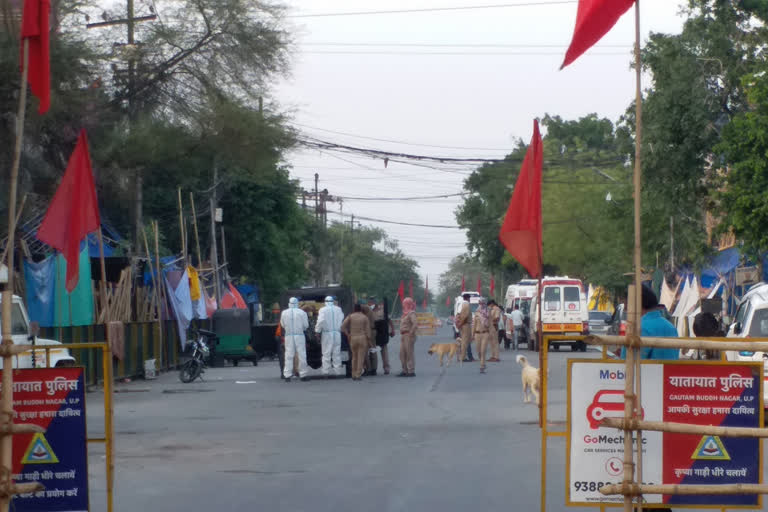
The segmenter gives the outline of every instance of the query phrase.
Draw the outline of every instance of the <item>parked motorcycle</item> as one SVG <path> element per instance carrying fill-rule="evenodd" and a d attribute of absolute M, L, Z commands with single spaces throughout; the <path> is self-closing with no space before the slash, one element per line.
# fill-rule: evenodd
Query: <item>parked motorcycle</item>
<path fill-rule="evenodd" d="M 182 365 L 179 376 L 180 380 L 185 383 L 192 382 L 202 375 L 207 367 L 208 363 L 211 359 L 211 349 L 209 343 L 214 344 L 218 341 L 215 333 L 209 331 L 199 330 L 193 333 L 192 339 L 187 342 L 191 349 L 191 358 Z"/>

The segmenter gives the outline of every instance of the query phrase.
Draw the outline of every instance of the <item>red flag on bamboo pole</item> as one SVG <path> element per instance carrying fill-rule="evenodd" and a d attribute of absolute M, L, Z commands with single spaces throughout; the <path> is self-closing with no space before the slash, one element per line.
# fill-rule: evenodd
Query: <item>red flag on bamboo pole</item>
<path fill-rule="evenodd" d="M 22 50 L 22 60 L 21 65 L 23 73 L 24 61 L 23 53 L 24 39 L 28 40 L 29 47 L 28 58 L 28 81 L 31 91 L 39 100 L 39 113 L 44 114 L 50 108 L 50 68 L 49 45 L 49 32 L 50 0 L 25 0 L 24 3 L 21 30 Z"/>
<path fill-rule="evenodd" d="M 446 306 L 449 307 L 450 307 L 450 296 L 447 296 L 446 299 Z"/>
<path fill-rule="evenodd" d="M 579 0 L 575 27 L 571 42 L 564 59 L 561 69 L 569 65 L 596 43 L 615 25 L 618 20 L 633 4 L 635 0 Z"/>
<path fill-rule="evenodd" d="M 461 290 L 462 293 L 466 291 L 465 284 L 465 277 L 466 276 L 462 275 Z"/>
<path fill-rule="evenodd" d="M 397 292 L 401 302 L 401 304 L 405 297 L 404 281 L 401 280 L 398 290 L 398 292 Z"/>
<path fill-rule="evenodd" d="M 426 278 L 425 290 L 423 302 L 423 309 L 427 310 L 428 298 L 428 275 Z"/>
<path fill-rule="evenodd" d="M 490 280 L 489 291 L 489 295 L 492 297 L 494 297 L 495 287 L 495 281 L 493 277 L 491 277 Z"/>
<path fill-rule="evenodd" d="M 69 161 L 66 171 L 35 237 L 62 253 L 67 263 L 66 278 L 66 290 L 71 293 L 76 286 L 79 278 L 79 265 L 80 243 L 88 234 L 99 229 L 100 225 L 99 212 L 85 130 L 81 130 L 77 143 Z"/>
<path fill-rule="evenodd" d="M 409 280 L 409 297 L 412 298 L 414 297 L 413 290 L 413 280 Z"/>
<path fill-rule="evenodd" d="M 542 224 L 541 193 L 543 148 L 537 120 L 534 120 L 534 129 L 532 139 L 527 151 L 518 176 L 504 221 L 499 233 L 499 239 L 506 249 L 528 272 L 531 277 L 539 277 L 542 270 Z"/>

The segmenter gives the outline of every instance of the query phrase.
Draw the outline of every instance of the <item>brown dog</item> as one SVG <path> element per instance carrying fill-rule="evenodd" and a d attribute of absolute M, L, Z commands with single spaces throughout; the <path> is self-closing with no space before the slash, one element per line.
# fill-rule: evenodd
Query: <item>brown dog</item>
<path fill-rule="evenodd" d="M 440 365 L 442 368 L 444 356 L 447 356 L 447 366 L 450 366 L 451 360 L 455 357 L 460 364 L 462 360 L 459 356 L 459 350 L 460 346 L 458 342 L 453 343 L 433 343 L 428 350 L 428 354 L 439 354 Z"/>
<path fill-rule="evenodd" d="M 536 404 L 538 405 L 540 401 L 539 392 L 540 394 L 540 370 L 530 365 L 526 357 L 522 355 L 517 355 L 516 360 L 522 367 L 522 376 L 521 374 L 524 397 L 524 402 L 528 403 L 530 400 L 528 393 L 530 390 L 534 396 Z"/>

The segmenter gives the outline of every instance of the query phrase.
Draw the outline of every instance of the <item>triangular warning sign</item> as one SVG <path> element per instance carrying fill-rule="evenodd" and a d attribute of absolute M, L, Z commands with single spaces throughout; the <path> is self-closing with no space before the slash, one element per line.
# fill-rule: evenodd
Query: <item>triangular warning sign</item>
<path fill-rule="evenodd" d="M 54 464 L 59 462 L 59 459 L 57 458 L 50 445 L 42 433 L 36 433 L 33 437 L 21 460 L 21 464 Z"/>
<path fill-rule="evenodd" d="M 722 442 L 718 436 L 702 436 L 701 440 L 690 459 L 699 460 L 731 460 L 731 458 L 724 446 Z"/>

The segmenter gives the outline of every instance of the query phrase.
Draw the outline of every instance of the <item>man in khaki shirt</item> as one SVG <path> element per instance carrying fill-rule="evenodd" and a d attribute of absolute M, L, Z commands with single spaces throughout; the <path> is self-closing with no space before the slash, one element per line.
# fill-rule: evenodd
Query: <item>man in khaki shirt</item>
<path fill-rule="evenodd" d="M 341 331 L 348 337 L 351 354 L 352 379 L 356 381 L 361 380 L 365 357 L 368 353 L 369 349 L 373 347 L 373 343 L 371 339 L 371 334 L 370 323 L 366 315 L 362 313 L 361 304 L 355 304 L 353 313 L 348 316 L 341 325 Z"/>
<path fill-rule="evenodd" d="M 398 377 L 415 377 L 414 347 L 418 325 L 418 322 L 415 311 L 416 305 L 412 298 L 403 299 L 403 314 L 400 325 L 401 342 L 400 349 L 400 357 L 402 370 Z"/>
<path fill-rule="evenodd" d="M 479 300 L 479 306 L 474 315 L 472 326 L 472 334 L 477 344 L 477 348 L 480 361 L 480 372 L 485 374 L 487 346 L 489 341 L 490 325 L 491 327 L 490 314 L 486 299 L 481 297 Z"/>
<path fill-rule="evenodd" d="M 461 345 L 460 354 L 464 361 L 469 361 L 473 359 L 468 359 L 468 348 L 472 340 L 471 323 L 470 294 L 465 294 L 463 297 L 463 302 L 459 313 L 456 319 L 456 325 L 459 330 L 461 341 Z"/>
<path fill-rule="evenodd" d="M 499 305 L 492 299 L 489 303 L 489 316 L 490 320 L 489 333 L 489 342 L 491 350 L 491 357 L 487 360 L 490 362 L 500 362 L 499 356 L 500 354 L 500 347 L 499 330 L 498 326 L 502 316 L 502 311 Z"/>

